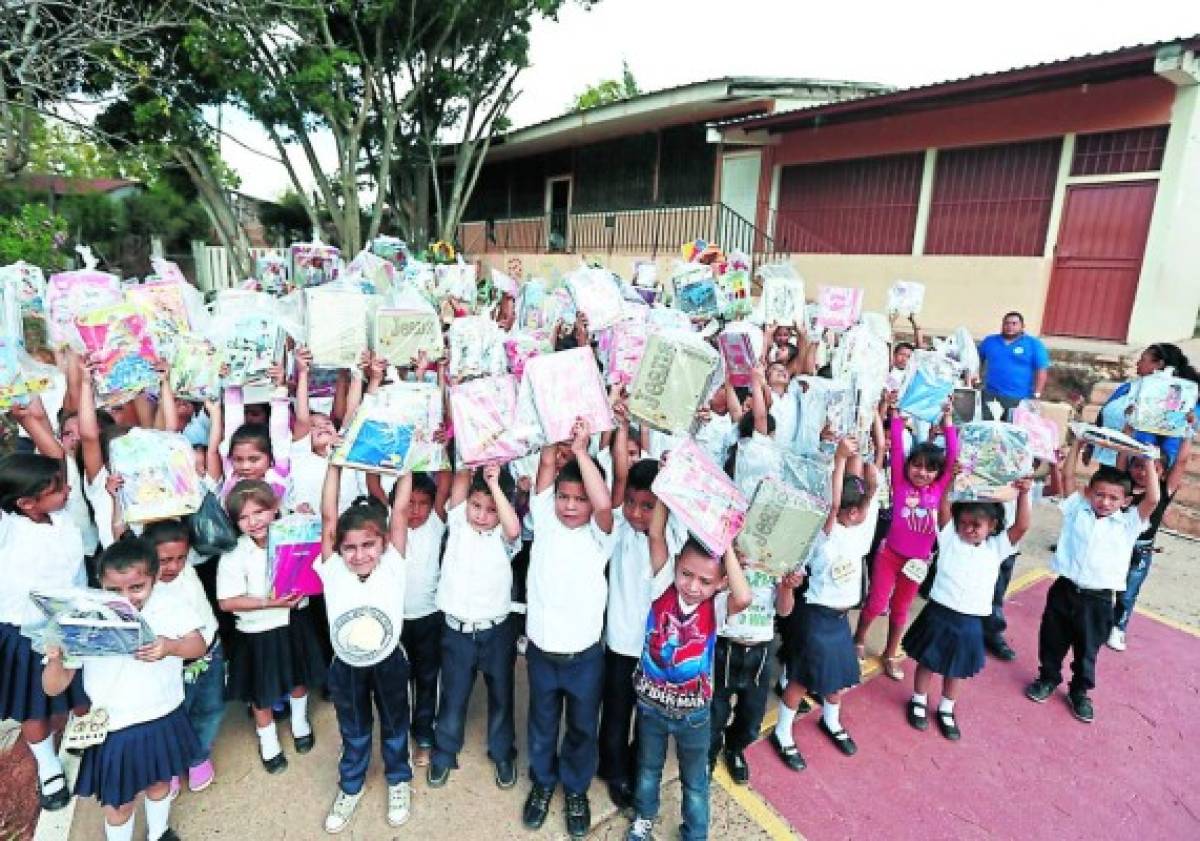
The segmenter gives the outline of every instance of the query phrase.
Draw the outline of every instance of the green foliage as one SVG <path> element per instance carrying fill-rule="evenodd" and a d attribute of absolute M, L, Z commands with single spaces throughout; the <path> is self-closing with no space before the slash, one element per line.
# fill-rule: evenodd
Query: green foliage
<path fill-rule="evenodd" d="M 577 112 L 620 101 L 639 95 L 641 91 L 627 62 L 622 61 L 622 75 L 620 79 L 606 79 L 586 87 L 584 91 L 577 96 L 570 110 Z"/>
<path fill-rule="evenodd" d="M 306 241 L 311 234 L 311 224 L 302 200 L 293 190 L 289 190 L 275 202 L 262 205 L 259 212 L 259 219 L 268 235 L 268 239 L 281 239 L 287 242 Z"/>
<path fill-rule="evenodd" d="M 53 214 L 43 205 L 35 203 L 25 203 L 15 212 L 0 216 L 0 266 L 23 260 L 46 269 L 59 269 L 65 266 L 65 255 L 57 246 L 65 241 L 66 221 L 60 217 Z"/>

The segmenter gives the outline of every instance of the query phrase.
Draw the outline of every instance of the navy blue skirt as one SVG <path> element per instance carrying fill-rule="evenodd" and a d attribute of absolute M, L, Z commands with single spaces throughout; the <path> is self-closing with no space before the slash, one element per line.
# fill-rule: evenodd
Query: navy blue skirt
<path fill-rule="evenodd" d="M 199 742 L 181 705 L 166 716 L 110 732 L 102 744 L 84 749 L 74 793 L 81 797 L 94 796 L 102 805 L 116 807 L 132 802 L 138 794 L 156 783 L 167 782 L 186 773 L 201 750 Z"/>
<path fill-rule="evenodd" d="M 42 656 L 33 650 L 29 639 L 21 634 L 17 626 L 7 623 L 0 623 L 0 720 L 7 719 L 18 721 L 44 721 L 56 714 L 63 714 L 71 709 L 89 707 L 89 701 L 83 689 L 81 674 L 77 673 L 65 692 L 53 697 L 47 696 L 42 685 Z"/>
<path fill-rule="evenodd" d="M 324 686 L 328 665 L 313 624 L 309 608 L 292 610 L 287 626 L 256 633 L 237 633 L 230 648 L 226 696 L 230 700 L 248 702 L 260 709 L 268 709 L 298 686 L 304 686 L 310 690 Z"/>
<path fill-rule="evenodd" d="M 794 631 L 787 657 L 787 676 L 811 692 L 828 695 L 856 685 L 861 682 L 861 672 L 855 650 L 848 612 L 800 602 L 796 604 L 792 618 Z"/>
<path fill-rule="evenodd" d="M 969 678 L 981 671 L 985 663 L 982 617 L 960 613 L 930 600 L 903 637 L 904 649 L 912 659 L 934 672 L 948 678 Z"/>

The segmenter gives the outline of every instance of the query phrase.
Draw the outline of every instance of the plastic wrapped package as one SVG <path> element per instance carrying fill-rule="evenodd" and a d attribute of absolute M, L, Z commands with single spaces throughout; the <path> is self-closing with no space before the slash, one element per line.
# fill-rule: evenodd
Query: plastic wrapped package
<path fill-rule="evenodd" d="M 758 486 L 735 544 L 747 568 L 759 570 L 772 577 L 781 577 L 793 571 L 804 562 L 817 539 L 828 517 L 829 502 L 797 489 L 776 478 L 767 478 Z"/>
<path fill-rule="evenodd" d="M 693 332 L 693 326 L 688 315 L 680 310 L 659 305 L 655 305 L 650 308 L 647 314 L 647 323 L 653 328 L 661 330 L 675 330 L 685 332 Z"/>
<path fill-rule="evenodd" d="M 718 343 L 725 365 L 726 376 L 735 387 L 750 386 L 753 382 L 757 358 L 754 353 L 749 333 L 741 332 L 733 332 L 725 331 L 718 336 Z"/>
<path fill-rule="evenodd" d="M 169 367 L 171 387 L 176 396 L 182 399 L 198 401 L 219 400 L 221 395 L 220 369 L 221 359 L 210 342 L 193 333 L 179 337 L 175 344 L 175 350 Z"/>
<path fill-rule="evenodd" d="M 925 294 L 925 285 L 916 281 L 896 280 L 889 289 L 887 301 L 887 310 L 889 314 L 909 317 L 920 313 L 923 305 Z"/>
<path fill-rule="evenodd" d="M 387 294 L 394 284 L 397 272 L 394 264 L 369 250 L 364 249 L 357 254 L 346 267 L 345 280 L 358 286 L 365 294 Z"/>
<path fill-rule="evenodd" d="M 875 312 L 863 312 L 860 318 L 861 325 L 868 330 L 881 341 L 885 344 L 890 345 L 893 339 L 893 334 L 890 322 L 883 314 Z"/>
<path fill-rule="evenodd" d="M 722 308 L 721 317 L 727 320 L 734 320 L 744 318 L 750 315 L 752 308 L 750 273 L 746 268 L 732 268 L 717 277 L 718 284 L 723 290 L 724 304 Z"/>
<path fill-rule="evenodd" d="M 374 238 L 369 244 L 370 252 L 390 262 L 399 271 L 403 270 L 409 261 L 410 257 L 407 245 L 404 240 L 391 236 L 381 235 Z"/>
<path fill-rule="evenodd" d="M 1163 371 L 1137 379 L 1132 388 L 1131 402 L 1133 409 L 1130 422 L 1135 430 L 1168 437 L 1185 437 L 1189 431 L 1187 415 L 1196 409 L 1198 397 L 1197 383 L 1176 377 Z"/>
<path fill-rule="evenodd" d="M 794 441 L 780 441 L 780 445 L 788 447 L 800 454 L 812 455 L 821 452 L 821 432 L 828 425 L 836 436 L 848 434 L 853 428 L 851 408 L 851 396 L 848 383 L 819 377 L 803 376 L 798 379 L 804 387 L 799 396 L 799 420 Z"/>
<path fill-rule="evenodd" d="M 431 362 L 443 358 L 445 350 L 440 317 L 431 309 L 427 308 L 417 310 L 381 307 L 375 310 L 372 347 L 375 353 L 394 364 L 404 366 L 414 363 L 423 350 Z"/>
<path fill-rule="evenodd" d="M 478 296 L 477 273 L 475 265 L 461 262 L 451 264 L 439 264 L 434 267 L 435 283 L 435 294 L 439 300 L 453 299 L 471 312 L 475 312 Z"/>
<path fill-rule="evenodd" d="M 27 406 L 33 395 L 46 391 L 50 388 L 57 369 L 30 357 L 13 337 L 0 334 L 0 412 L 9 411 L 14 405 Z"/>
<path fill-rule="evenodd" d="M 672 282 L 675 307 L 692 317 L 701 318 L 711 318 L 719 315 L 722 309 L 722 302 L 718 294 L 718 288 L 710 266 L 703 264 L 690 263 L 677 265 L 672 275 Z"/>
<path fill-rule="evenodd" d="M 634 381 L 644 356 L 649 337 L 649 331 L 646 322 L 638 322 L 632 319 L 623 319 L 614 326 L 607 373 L 607 380 L 609 384 L 628 386 Z"/>
<path fill-rule="evenodd" d="M 492 268 L 490 273 L 493 288 L 501 295 L 507 295 L 511 297 L 515 300 L 519 294 L 519 285 L 517 280 L 505 272 Z"/>
<path fill-rule="evenodd" d="M 268 294 L 277 295 L 283 294 L 289 288 L 289 261 L 283 256 L 276 254 L 263 254 L 256 258 L 255 273 L 261 289 Z"/>
<path fill-rule="evenodd" d="M 120 304 L 125 296 L 116 275 L 87 269 L 54 274 L 49 278 L 46 295 L 48 340 L 55 349 L 69 347 L 81 352 L 84 348 L 76 328 L 77 319 L 82 315 L 93 310 Z"/>
<path fill-rule="evenodd" d="M 1032 473 L 1032 456 L 1028 432 L 1012 424 L 996 421 L 982 421 L 964 425 L 958 430 L 960 470 L 952 485 L 951 496 L 954 501 L 988 500 L 993 501 L 1007 501 L 1017 497 L 1011 483 Z"/>
<path fill-rule="evenodd" d="M 665 331 L 650 335 L 641 364 L 631 390 L 628 406 L 632 417 L 654 429 L 672 434 L 682 434 L 692 429 L 696 423 L 695 414 L 711 392 L 713 378 L 721 361 L 718 353 L 696 335 L 677 331 Z"/>
<path fill-rule="evenodd" d="M 1141 442 L 1119 431 L 1081 422 L 1071 422 L 1068 427 L 1074 436 L 1084 443 L 1104 447 L 1125 454 L 1149 458 L 1157 458 L 1159 451 L 1157 447 L 1151 444 Z"/>
<path fill-rule="evenodd" d="M 282 362 L 285 348 L 285 335 L 275 318 L 269 315 L 251 311 L 240 315 L 221 315 L 214 319 L 213 330 L 213 344 L 222 363 L 228 366 L 226 383 L 242 386 L 264 385 L 269 383 L 269 368 Z"/>
<path fill-rule="evenodd" d="M 435 385 L 424 383 L 396 383 L 365 397 L 343 434 L 341 443 L 333 450 L 332 459 L 334 463 L 362 470 L 393 474 L 412 472 L 430 472 L 447 469 L 449 464 L 445 446 L 434 438 L 443 424 L 443 409 L 440 389 Z"/>
<path fill-rule="evenodd" d="M 119 656 L 131 656 L 141 647 L 155 641 L 155 634 L 129 601 L 116 593 L 91 588 L 33 589 L 28 595 L 45 618 L 45 622 L 22 627 L 21 634 L 30 638 L 35 650 L 44 653 L 47 645 L 57 645 L 68 658 Z"/>
<path fill-rule="evenodd" d="M 0 267 L 0 287 L 6 295 L 11 295 L 16 301 L 22 313 L 37 316 L 45 316 L 47 289 L 45 276 L 40 268 L 23 261 Z"/>
<path fill-rule="evenodd" d="M 632 269 L 632 284 L 639 289 L 658 289 L 658 268 L 656 262 L 644 259 L 634 261 Z"/>
<path fill-rule="evenodd" d="M 571 295 L 577 311 L 586 315 L 589 332 L 594 332 L 606 329 L 612 326 L 623 316 L 623 302 L 619 287 L 610 272 L 601 268 L 580 267 L 569 274 L 566 279 L 566 286 Z"/>
<path fill-rule="evenodd" d="M 507 360 L 503 344 L 504 334 L 495 322 L 485 316 L 468 316 L 453 320 L 447 332 L 449 343 L 449 376 L 461 379 L 479 376 L 499 375 L 507 372 Z"/>
<path fill-rule="evenodd" d="M 587 347 L 572 349 L 534 357 L 527 362 L 524 373 L 532 391 L 540 422 L 548 442 L 554 443 L 570 440 L 572 427 L 576 419 L 581 417 L 587 421 L 593 434 L 608 431 L 614 427 L 612 412 L 593 352 Z"/>
<path fill-rule="evenodd" d="M 764 322 L 789 326 L 804 323 L 805 309 L 805 291 L 803 279 L 797 276 L 789 264 L 777 264 L 760 267 L 758 274 L 763 280 L 762 302 Z"/>
<path fill-rule="evenodd" d="M 197 511 L 204 497 L 204 490 L 196 471 L 194 454 L 191 445 L 182 434 L 135 427 L 125 434 L 112 440 L 109 446 L 111 472 L 124 480 L 118 495 L 125 522 L 140 523 L 189 515 Z"/>
<path fill-rule="evenodd" d="M 757 435 L 738 440 L 736 451 L 736 458 L 734 462 L 734 482 L 747 499 L 752 498 L 759 484 L 768 477 L 779 477 L 782 471 L 783 451 L 773 440 Z"/>
<path fill-rule="evenodd" d="M 289 248 L 292 284 L 298 287 L 313 287 L 334 281 L 338 278 L 340 266 L 340 250 L 335 246 L 317 242 L 318 243 L 292 243 Z"/>
<path fill-rule="evenodd" d="M 855 287 L 819 286 L 817 325 L 824 329 L 844 330 L 852 326 L 858 321 L 862 308 L 863 289 Z"/>
<path fill-rule="evenodd" d="M 651 490 L 713 556 L 721 557 L 742 528 L 748 506 L 745 496 L 693 439 L 689 438 L 670 451 L 670 457 L 659 471 Z"/>
<path fill-rule="evenodd" d="M 164 279 L 139 285 L 128 286 L 125 291 L 126 300 L 138 306 L 147 313 L 148 320 L 147 327 L 158 350 L 166 359 L 171 357 L 179 337 L 192 331 L 192 326 L 184 299 L 184 287 L 191 288 L 184 282 Z"/>
<path fill-rule="evenodd" d="M 953 362 L 936 352 L 918 351 L 913 354 L 908 367 L 912 370 L 907 385 L 898 405 L 899 410 L 924 422 L 935 423 L 942 414 L 945 403 L 951 396 L 958 380 L 957 369 Z"/>
<path fill-rule="evenodd" d="M 505 463 L 526 455 L 534 449 L 527 440 L 514 433 L 514 419 L 517 414 L 517 383 L 514 377 L 506 374 L 478 378 L 452 386 L 449 391 L 449 396 L 457 458 L 461 465 L 473 467 L 489 463 Z"/>
<path fill-rule="evenodd" d="M 284 516 L 274 521 L 269 528 L 267 549 L 270 566 L 269 581 L 273 597 L 281 598 L 291 594 L 318 595 L 323 592 L 323 583 L 313 567 L 321 552 L 321 515 L 296 513 Z"/>
<path fill-rule="evenodd" d="M 1057 423 L 1049 417 L 1043 416 L 1034 404 L 1029 401 L 1023 401 L 1012 411 L 1012 423 L 1026 432 L 1029 440 L 1029 445 L 1034 457 L 1053 463 L 1055 459 L 1055 453 L 1061 439 L 1061 431 Z"/>
<path fill-rule="evenodd" d="M 330 286 L 325 288 L 307 289 L 305 295 L 309 314 L 307 343 L 314 365 L 328 368 L 353 369 L 357 367 L 361 354 L 368 346 L 368 325 L 372 306 L 377 300 L 356 290 Z"/>
<path fill-rule="evenodd" d="M 144 308 L 131 304 L 120 304 L 91 311 L 77 321 L 77 331 L 93 365 L 93 377 L 98 405 L 104 407 L 122 404 L 143 391 L 154 388 L 158 382 L 158 374 L 154 367 L 159 360 L 148 326 L 148 314 Z"/>
<path fill-rule="evenodd" d="M 553 345 L 549 331 L 536 330 L 515 330 L 504 338 L 504 347 L 509 371 L 520 380 L 523 376 L 526 364 L 533 357 L 553 352 Z"/>

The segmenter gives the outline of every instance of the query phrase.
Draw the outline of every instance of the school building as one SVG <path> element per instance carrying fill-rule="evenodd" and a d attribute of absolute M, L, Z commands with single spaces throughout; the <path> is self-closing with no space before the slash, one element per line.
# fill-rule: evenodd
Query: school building
<path fill-rule="evenodd" d="M 1200 293 L 1200 35 L 902 90 L 859 83 L 827 83 L 826 95 L 795 106 L 775 104 L 748 115 L 709 117 L 702 147 L 694 120 L 677 128 L 652 129 L 670 107 L 650 95 L 618 105 L 640 112 L 640 130 L 617 119 L 602 154 L 576 140 L 590 111 L 532 127 L 539 139 L 500 145 L 508 197 L 522 199 L 506 208 L 485 179 L 461 230 L 466 251 L 501 266 L 500 255 L 525 254 L 526 271 L 569 266 L 581 253 L 606 257 L 617 272 L 641 255 L 668 260 L 677 244 L 696 235 L 750 252 L 758 263 L 787 259 L 813 289 L 822 284 L 862 286 L 868 309 L 882 309 L 887 287 L 898 278 L 926 283 L 925 325 L 935 330 L 964 325 L 977 334 L 996 331 L 1003 311 L 1021 310 L 1032 332 L 1134 343 L 1191 337 L 1196 327 Z M 653 169 L 632 165 L 637 148 Z M 600 182 L 596 189 L 576 189 L 586 179 Z"/>

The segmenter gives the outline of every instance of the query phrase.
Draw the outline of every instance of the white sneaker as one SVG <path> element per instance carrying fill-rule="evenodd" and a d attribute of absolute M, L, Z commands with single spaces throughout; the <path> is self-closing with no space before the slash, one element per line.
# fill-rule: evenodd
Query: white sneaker
<path fill-rule="evenodd" d="M 406 823 L 410 816 L 411 789 L 409 783 L 404 781 L 388 787 L 388 797 L 387 820 L 388 824 L 393 827 L 398 827 Z"/>
<path fill-rule="evenodd" d="M 327 816 L 324 825 L 325 831 L 331 834 L 339 833 L 346 828 L 350 821 L 362 796 L 362 792 L 351 795 L 339 790 Z"/>
<path fill-rule="evenodd" d="M 648 818 L 640 817 L 636 817 L 628 829 L 626 836 L 626 841 L 650 841 L 653 824 L 653 820 Z"/>
<path fill-rule="evenodd" d="M 1126 651 L 1126 632 L 1115 626 L 1110 633 L 1107 643 L 1108 647 L 1116 651 Z"/>

